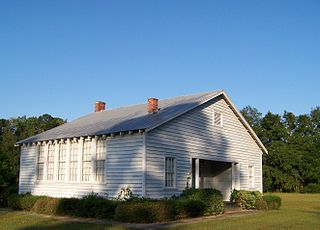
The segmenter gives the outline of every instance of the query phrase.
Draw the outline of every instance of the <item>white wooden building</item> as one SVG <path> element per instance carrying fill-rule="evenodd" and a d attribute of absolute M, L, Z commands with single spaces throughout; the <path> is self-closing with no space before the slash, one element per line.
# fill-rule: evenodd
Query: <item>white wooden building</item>
<path fill-rule="evenodd" d="M 212 187 L 222 191 L 225 200 L 229 200 L 231 189 L 262 190 L 262 153 L 268 153 L 266 149 L 223 90 L 161 100 L 149 98 L 148 103 L 108 110 L 103 102 L 96 102 L 95 112 L 17 143 L 21 146 L 19 186 L 19 193 L 25 193 L 30 192 L 36 195 L 46 195 L 56 197 L 80 197 L 92 192 L 111 197 L 115 197 L 122 187 L 130 187 L 135 195 L 154 198 L 167 197 L 181 193 L 186 187 L 205 188 Z"/>

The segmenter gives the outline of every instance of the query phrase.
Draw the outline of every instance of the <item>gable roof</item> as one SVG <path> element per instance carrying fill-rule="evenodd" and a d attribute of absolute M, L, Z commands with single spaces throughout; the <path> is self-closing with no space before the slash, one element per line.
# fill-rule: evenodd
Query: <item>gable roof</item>
<path fill-rule="evenodd" d="M 221 95 L 223 95 L 227 101 L 227 103 L 233 107 L 233 110 L 240 119 L 251 135 L 255 140 L 261 149 L 265 152 L 267 151 L 257 136 L 230 100 L 223 90 L 219 90 L 197 94 L 177 97 L 169 99 L 159 100 L 159 112 L 155 113 L 148 113 L 147 108 L 147 103 L 123 107 L 91 113 L 72 121 L 39 134 L 17 142 L 17 144 L 21 144 L 32 143 L 40 141 L 80 137 L 104 135 L 115 133 L 140 130 L 144 130 L 147 132 L 183 114 Z"/>

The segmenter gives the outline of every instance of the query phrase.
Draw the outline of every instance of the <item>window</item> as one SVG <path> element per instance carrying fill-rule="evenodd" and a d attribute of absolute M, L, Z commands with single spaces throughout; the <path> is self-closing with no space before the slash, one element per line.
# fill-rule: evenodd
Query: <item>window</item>
<path fill-rule="evenodd" d="M 168 188 L 174 188 L 175 186 L 175 158 L 171 157 L 166 157 L 165 160 L 165 187 Z"/>
<path fill-rule="evenodd" d="M 58 172 L 58 180 L 65 180 L 66 157 L 66 144 L 64 143 L 60 143 L 59 146 L 59 155 Z"/>
<path fill-rule="evenodd" d="M 223 120 L 222 113 L 215 111 L 214 110 L 213 120 L 213 124 L 216 126 L 222 127 L 223 125 Z"/>
<path fill-rule="evenodd" d="M 54 170 L 54 160 L 55 146 L 53 144 L 49 144 L 48 146 L 48 150 L 47 165 L 47 180 L 53 180 Z"/>
<path fill-rule="evenodd" d="M 104 180 L 105 163 L 106 149 L 106 141 L 104 140 L 98 140 L 97 143 L 96 161 L 95 175 L 96 181 L 103 182 Z"/>
<path fill-rule="evenodd" d="M 43 180 L 44 172 L 44 165 L 45 151 L 45 147 L 44 145 L 40 145 L 38 151 L 37 168 L 37 180 Z"/>
<path fill-rule="evenodd" d="M 84 143 L 82 157 L 82 175 L 81 180 L 84 181 L 88 181 L 90 180 L 91 162 L 91 140 L 86 140 Z"/>
<path fill-rule="evenodd" d="M 71 145 L 70 160 L 70 181 L 76 181 L 77 179 L 77 175 L 78 153 L 78 144 L 77 142 L 73 142 Z"/>
<path fill-rule="evenodd" d="M 248 169 L 249 182 L 249 186 L 250 188 L 254 188 L 255 187 L 254 174 L 254 166 L 249 166 Z"/>

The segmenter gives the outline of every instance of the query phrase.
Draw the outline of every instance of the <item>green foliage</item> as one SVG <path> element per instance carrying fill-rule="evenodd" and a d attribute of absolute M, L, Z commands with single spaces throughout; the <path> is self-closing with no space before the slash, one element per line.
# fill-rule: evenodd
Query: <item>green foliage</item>
<path fill-rule="evenodd" d="M 255 209 L 255 206 L 256 202 L 262 199 L 262 194 L 258 191 L 237 190 L 236 190 L 234 189 L 231 194 L 230 199 L 231 202 L 236 202 L 238 206 L 242 208 L 243 209 Z"/>
<path fill-rule="evenodd" d="M 20 154 L 20 148 L 15 147 L 15 143 L 20 140 L 24 139 L 33 135 L 35 135 L 47 130 L 55 127 L 66 122 L 59 118 L 55 118 L 47 114 L 37 117 L 32 117 L 26 118 L 26 116 L 14 118 L 8 120 L 4 119 L 0 119 L 0 187 L 5 188 L 0 190 L 0 199 L 7 199 L 6 191 L 6 187 L 10 188 L 18 186 L 19 162 Z"/>
<path fill-rule="evenodd" d="M 58 214 L 60 200 L 59 198 L 45 197 L 41 197 L 37 199 L 34 205 L 31 210 L 34 212 L 42 214 L 50 215 L 54 215 Z"/>
<path fill-rule="evenodd" d="M 310 114 L 305 114 L 297 116 L 290 112 L 285 111 L 283 115 L 273 114 L 269 112 L 263 117 L 255 108 L 249 107 L 245 107 L 241 112 L 266 147 L 269 153 L 263 155 L 263 187 L 265 191 L 296 192 L 310 184 L 320 184 L 320 106 L 311 110 Z"/>
<path fill-rule="evenodd" d="M 29 195 L 31 194 L 27 194 L 21 195 L 13 194 L 9 196 L 8 201 L 8 206 L 13 209 L 18 210 L 25 210 L 30 211 L 34 206 L 34 205 L 39 198 L 42 198 L 38 196 Z"/>
<path fill-rule="evenodd" d="M 275 195 L 264 195 L 262 198 L 265 203 L 266 201 L 267 209 L 270 210 L 275 210 L 279 209 L 282 203 L 282 201 L 280 197 Z"/>
<path fill-rule="evenodd" d="M 112 219 L 114 215 L 116 207 L 119 203 L 116 201 L 108 200 L 93 193 L 86 196 L 81 199 L 75 198 L 56 198 L 41 196 L 34 196 L 29 194 L 25 195 L 13 195 L 9 197 L 9 207 L 14 209 L 31 211 L 42 214 L 53 215 L 65 215 L 86 217 L 103 218 L 108 219 Z"/>
<path fill-rule="evenodd" d="M 300 192 L 301 193 L 320 193 L 320 183 L 318 184 L 309 184 L 301 189 Z"/>
<path fill-rule="evenodd" d="M 164 201 L 153 201 L 135 202 L 129 201 L 120 203 L 116 208 L 115 219 L 121 221 L 125 222 L 144 223 L 162 222 L 165 221 L 174 220 L 176 215 L 175 210 L 175 202 L 171 201 L 167 201 L 163 200 Z"/>
<path fill-rule="evenodd" d="M 80 209 L 80 199 L 76 198 L 60 198 L 59 207 L 58 205 L 57 212 L 60 215 L 76 216 L 80 216 L 78 209 L 79 211 Z"/>
<path fill-rule="evenodd" d="M 93 217 L 111 219 L 113 218 L 118 202 L 116 201 L 108 200 L 105 198 L 97 194 L 91 193 L 80 200 L 78 212 L 75 214 L 77 215 L 85 217 Z"/>
<path fill-rule="evenodd" d="M 224 209 L 224 206 L 222 194 L 219 190 L 213 189 L 195 189 L 191 188 L 189 189 L 185 189 L 179 198 L 182 199 L 191 200 L 195 200 L 203 202 L 205 205 L 204 215 L 217 215 L 223 213 Z"/>
<path fill-rule="evenodd" d="M 17 188 L 14 184 L 13 186 L 0 186 L 0 207 L 7 207 L 8 205 L 8 201 L 9 197 L 13 194 L 16 194 L 18 189 Z"/>
<path fill-rule="evenodd" d="M 206 206 L 204 202 L 197 200 L 187 200 L 183 202 L 183 209 L 185 212 L 187 217 L 195 217 L 203 215 L 204 212 L 206 208 Z"/>
<path fill-rule="evenodd" d="M 267 202 L 262 199 L 258 200 L 257 200 L 254 206 L 255 206 L 255 209 L 260 210 L 268 210 L 268 207 Z"/>

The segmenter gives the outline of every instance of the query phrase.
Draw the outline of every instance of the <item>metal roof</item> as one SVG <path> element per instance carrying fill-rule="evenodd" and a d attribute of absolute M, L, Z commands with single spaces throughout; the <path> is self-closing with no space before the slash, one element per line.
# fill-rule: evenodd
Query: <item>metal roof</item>
<path fill-rule="evenodd" d="M 23 144 L 36 142 L 40 141 L 79 137 L 102 135 L 137 130 L 144 130 L 148 131 L 179 116 L 184 113 L 191 110 L 204 103 L 222 94 L 224 90 L 215 91 L 186 96 L 182 96 L 169 99 L 159 100 L 159 111 L 156 113 L 148 113 L 147 108 L 147 103 L 129 106 L 92 113 L 44 132 L 20 141 L 16 144 Z"/>

